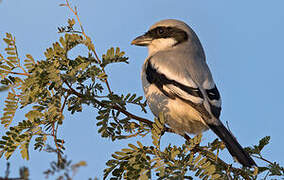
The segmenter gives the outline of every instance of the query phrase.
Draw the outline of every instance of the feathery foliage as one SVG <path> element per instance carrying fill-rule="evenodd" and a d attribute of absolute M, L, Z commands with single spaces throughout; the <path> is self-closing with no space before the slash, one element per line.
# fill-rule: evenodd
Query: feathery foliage
<path fill-rule="evenodd" d="M 109 64 L 122 62 L 129 63 L 125 53 L 118 47 L 109 49 L 100 58 L 97 54 L 91 38 L 86 35 L 79 20 L 76 8 L 72 9 L 67 0 L 65 4 L 60 5 L 70 8 L 78 20 L 81 30 L 75 30 L 76 23 L 74 19 L 68 19 L 68 26 L 57 28 L 62 35 L 59 40 L 46 49 L 43 60 L 36 60 L 28 53 L 22 66 L 18 52 L 15 39 L 11 34 L 7 33 L 4 41 L 7 47 L 4 49 L 5 55 L 0 54 L 0 61 L 1 91 L 8 91 L 3 114 L 1 118 L 1 123 L 6 129 L 6 135 L 0 139 L 0 156 L 8 159 L 19 149 L 22 158 L 29 160 L 29 149 L 32 141 L 35 150 L 52 150 L 57 156 L 57 162 L 53 162 L 50 169 L 45 172 L 47 176 L 59 171 L 72 171 L 71 162 L 66 160 L 62 155 L 65 149 L 64 145 L 65 141 L 57 135 L 64 123 L 65 118 L 63 112 L 77 113 L 82 111 L 84 105 L 92 106 L 97 112 L 96 120 L 99 132 L 103 138 L 110 138 L 114 141 L 122 139 L 134 138 L 138 136 L 144 137 L 151 134 L 153 145 L 147 146 L 137 140 L 137 145 L 130 144 L 126 147 L 114 153 L 108 162 L 104 174 L 104 179 L 191 179 L 196 178 L 205 179 L 256 179 L 260 177 L 275 176 L 284 177 L 284 168 L 277 163 L 269 161 L 263 157 L 261 152 L 269 143 L 270 137 L 266 137 L 260 140 L 258 144 L 245 149 L 254 157 L 265 162 L 266 166 L 253 169 L 234 167 L 217 156 L 225 149 L 225 144 L 217 139 L 207 145 L 201 145 L 202 134 L 191 138 L 186 135 L 180 138 L 186 138 L 185 144 L 179 146 L 168 144 L 165 148 L 161 148 L 160 141 L 164 133 L 170 133 L 174 131 L 167 126 L 162 113 L 153 121 L 137 116 L 129 111 L 129 105 L 139 108 L 142 112 L 146 113 L 146 102 L 142 96 L 138 96 L 134 93 L 118 94 L 113 91 L 108 81 L 109 74 L 105 73 L 104 67 L 115 68 Z M 69 53 L 79 45 L 86 47 L 88 56 L 78 55 L 74 57 L 69 57 Z M 19 109 L 25 112 L 25 120 L 17 120 L 16 113 Z M 52 148 L 46 143 L 49 138 L 54 144 Z M 73 166 L 75 168 L 86 165 L 82 162 Z"/>

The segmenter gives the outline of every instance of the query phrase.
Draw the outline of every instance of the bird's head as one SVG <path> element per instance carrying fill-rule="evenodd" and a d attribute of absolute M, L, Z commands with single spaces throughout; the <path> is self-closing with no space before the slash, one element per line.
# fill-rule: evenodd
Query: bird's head
<path fill-rule="evenodd" d="M 134 39 L 131 43 L 132 45 L 143 46 L 147 46 L 149 49 L 149 54 L 152 54 L 158 51 L 165 50 L 169 49 L 170 48 L 178 46 L 186 42 L 188 42 L 189 38 L 191 38 L 193 32 L 189 26 L 183 22 L 178 20 L 172 19 L 166 19 L 168 20 L 163 20 L 156 23 L 152 26 L 150 28 L 145 34 Z"/>

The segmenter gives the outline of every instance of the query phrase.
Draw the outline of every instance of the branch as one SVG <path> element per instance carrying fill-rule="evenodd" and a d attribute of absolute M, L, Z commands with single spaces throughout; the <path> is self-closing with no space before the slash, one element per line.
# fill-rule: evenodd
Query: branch
<path fill-rule="evenodd" d="M 217 163 L 214 163 L 222 167 L 224 169 L 229 169 L 235 174 L 240 174 L 244 179 L 249 180 L 250 178 L 245 171 L 239 168 L 235 168 L 228 164 L 218 157 L 213 153 L 202 147 L 198 145 L 193 150 L 194 152 L 198 152 L 204 156 L 209 158 L 214 162 L 215 162 L 217 158 Z M 130 118 L 146 124 L 150 126 L 152 129 L 153 123 L 153 122 L 149 120 L 135 115 L 131 113 L 117 105 L 116 104 L 114 105 L 105 104 L 98 100 L 94 98 L 95 99 L 90 99 L 100 106 L 105 107 L 111 108 L 123 113 L 125 115 Z M 70 92 L 69 93 L 73 94 L 80 98 L 84 99 L 88 99 L 85 95 L 78 92 L 74 89 L 72 87 L 69 83 L 65 81 L 65 82 L 69 88 Z M 176 132 L 172 129 L 168 127 L 165 127 L 165 132 L 174 133 Z M 186 134 L 185 133 L 182 137 L 187 141 L 190 141 L 191 138 Z"/>
<path fill-rule="evenodd" d="M 113 105 L 105 104 L 98 100 L 94 98 L 95 99 L 90 99 L 93 101 L 97 104 L 103 107 L 106 107 L 117 110 L 120 112 L 121 112 L 127 116 L 128 117 L 132 119 L 134 119 L 144 123 L 148 125 L 150 126 L 148 127 L 152 127 L 153 122 L 149 120 L 135 115 L 131 113 L 117 105 Z M 82 94 L 78 92 L 74 89 L 72 87 L 67 81 L 64 81 L 67 86 L 69 87 L 70 93 L 76 95 L 78 97 L 83 98 L 81 99 L 86 99 L 86 97 Z"/>

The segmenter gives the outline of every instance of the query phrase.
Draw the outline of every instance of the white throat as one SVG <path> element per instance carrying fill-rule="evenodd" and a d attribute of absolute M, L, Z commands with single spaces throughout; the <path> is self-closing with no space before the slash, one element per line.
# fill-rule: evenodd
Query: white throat
<path fill-rule="evenodd" d="M 148 53 L 150 57 L 152 55 L 159 51 L 168 49 L 173 47 L 177 42 L 174 38 L 159 38 L 161 39 L 156 39 L 151 42 L 148 46 Z"/>

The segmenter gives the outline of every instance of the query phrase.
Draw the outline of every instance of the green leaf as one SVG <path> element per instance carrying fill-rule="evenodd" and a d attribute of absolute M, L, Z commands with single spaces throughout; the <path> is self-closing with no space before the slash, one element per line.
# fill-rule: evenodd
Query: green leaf
<path fill-rule="evenodd" d="M 214 179 L 218 179 L 222 176 L 219 174 L 215 174 L 211 176 L 211 179 L 216 180 Z"/>
<path fill-rule="evenodd" d="M 29 71 L 27 72 L 31 72 L 33 69 L 35 65 L 35 61 L 33 57 L 29 54 L 28 55 L 27 53 L 26 58 L 24 61 L 24 64 L 25 68 Z"/>
<path fill-rule="evenodd" d="M 132 152 L 134 151 L 132 149 L 124 148 L 120 150 L 122 150 L 122 151 L 127 153 Z"/>
<path fill-rule="evenodd" d="M 34 110 L 33 110 L 29 111 L 29 112 L 25 114 L 25 117 L 29 119 L 29 120 L 33 122 L 34 120 L 38 118 L 38 119 L 42 117 L 43 115 L 40 111 Z"/>
<path fill-rule="evenodd" d="M 270 137 L 270 136 L 266 136 L 260 140 L 259 143 L 258 148 L 259 146 L 260 152 L 268 143 L 269 145 Z"/>
<path fill-rule="evenodd" d="M 283 177 L 284 173 L 284 169 L 283 167 L 279 167 L 281 166 L 277 163 L 275 161 L 274 163 L 269 165 L 269 169 L 270 173 L 269 176 L 276 176 L 274 175 L 280 176 L 282 175 Z"/>
<path fill-rule="evenodd" d="M 136 96 L 136 94 L 133 94 L 128 100 L 128 102 L 132 102 Z"/>
<path fill-rule="evenodd" d="M 5 52 L 9 55 L 16 55 L 16 52 L 10 51 Z M 6 47 L 5 51 L 7 49 Z"/>
<path fill-rule="evenodd" d="M 20 150 L 23 159 L 29 160 L 29 152 L 28 151 L 29 143 L 25 143 L 20 146 L 21 152 Z"/>
<path fill-rule="evenodd" d="M 179 153 L 180 155 L 180 151 L 177 149 L 173 149 L 173 151 L 171 153 L 171 159 L 175 159 L 175 158 Z"/>
<path fill-rule="evenodd" d="M 111 48 L 107 50 L 107 53 L 102 55 L 102 62 L 101 66 L 104 67 L 109 64 L 112 63 L 116 63 L 121 62 L 128 63 L 128 57 L 124 57 L 125 52 L 120 52 L 120 49 L 117 47 L 114 53 L 114 49 L 112 46 Z"/>
<path fill-rule="evenodd" d="M 68 19 L 68 25 L 69 27 L 73 27 L 75 25 L 75 21 L 72 17 L 72 19 Z"/>
<path fill-rule="evenodd" d="M 3 109 L 4 111 L 3 116 L 1 118 L 1 124 L 4 124 L 4 127 L 8 128 L 8 127 L 11 123 L 15 115 L 16 111 L 18 107 L 18 104 L 19 100 L 16 96 L 16 95 L 10 92 L 9 92 L 7 97 L 5 101 L 5 108 Z"/>
<path fill-rule="evenodd" d="M 200 154 L 194 159 L 193 164 L 196 166 L 198 162 L 202 157 L 202 155 Z"/>
<path fill-rule="evenodd" d="M 10 39 L 4 38 L 3 37 L 4 42 L 8 45 L 12 45 L 10 44 L 12 43 Z"/>
<path fill-rule="evenodd" d="M 138 146 L 142 149 L 144 148 L 142 147 L 144 147 L 140 141 L 137 141 Z"/>
<path fill-rule="evenodd" d="M 11 71 L 11 68 L 9 66 L 5 65 L 0 65 L 0 68 L 6 70 L 7 71 Z"/>
<path fill-rule="evenodd" d="M 135 146 L 136 145 L 131 144 L 128 144 L 128 146 L 137 151 L 138 150 L 140 149 Z"/>

